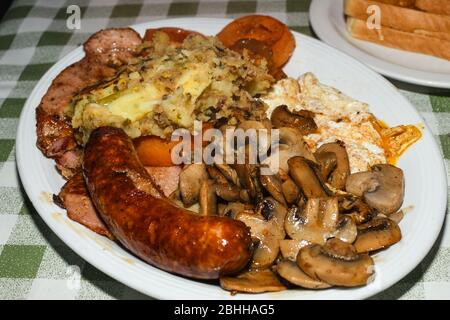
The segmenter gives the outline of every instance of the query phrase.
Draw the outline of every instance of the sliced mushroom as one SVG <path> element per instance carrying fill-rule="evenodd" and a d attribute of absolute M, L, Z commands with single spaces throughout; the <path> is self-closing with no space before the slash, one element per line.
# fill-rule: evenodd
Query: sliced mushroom
<path fill-rule="evenodd" d="M 269 135 L 271 129 L 271 125 L 272 125 L 268 119 L 266 119 L 266 121 L 247 120 L 240 123 L 237 127 L 239 129 L 246 131 L 250 129 L 261 130 L 265 129 Z"/>
<path fill-rule="evenodd" d="M 239 201 L 240 197 L 240 190 L 238 186 L 227 179 L 222 173 L 216 166 L 207 166 L 207 171 L 209 175 L 215 182 L 215 191 L 217 196 L 226 201 L 231 202 Z"/>
<path fill-rule="evenodd" d="M 234 164 L 232 166 L 236 172 L 242 188 L 248 190 L 249 194 L 252 199 L 256 194 L 256 187 L 254 183 L 253 174 L 255 174 L 254 170 L 255 166 L 254 165 L 244 164 Z"/>
<path fill-rule="evenodd" d="M 273 199 L 267 197 L 260 206 L 264 209 L 257 209 L 258 214 L 244 212 L 240 212 L 235 218 L 245 223 L 250 229 L 251 234 L 258 244 L 253 255 L 252 268 L 264 268 L 270 266 L 274 262 L 278 255 L 279 251 L 279 240 L 284 239 L 285 235 L 283 224 L 286 214 L 286 210 L 283 206 Z"/>
<path fill-rule="evenodd" d="M 252 199 L 251 198 L 249 194 L 249 191 L 246 189 L 241 189 L 240 192 L 239 197 L 240 195 L 240 200 L 245 203 L 250 203 Z"/>
<path fill-rule="evenodd" d="M 283 194 L 282 185 L 281 181 L 278 175 L 260 175 L 259 181 L 260 179 L 261 184 L 271 195 L 274 199 L 286 206 L 286 201 Z"/>
<path fill-rule="evenodd" d="M 237 201 L 239 201 L 240 197 L 240 192 L 239 188 L 235 185 L 232 185 L 227 182 L 228 183 L 221 184 L 219 183 L 215 185 L 215 191 L 217 196 L 224 200 L 232 202 Z"/>
<path fill-rule="evenodd" d="M 291 158 L 297 156 L 301 156 L 311 161 L 315 161 L 314 155 L 311 152 L 308 146 L 302 137 L 301 131 L 296 128 L 283 127 L 279 129 L 279 142 L 278 151 L 273 153 L 267 160 L 267 164 L 272 168 L 278 168 L 281 173 L 288 174 L 289 168 L 286 162 Z"/>
<path fill-rule="evenodd" d="M 374 263 L 371 257 L 367 254 L 358 254 L 353 246 L 338 239 L 334 238 L 327 241 L 326 245 L 314 245 L 301 249 L 297 258 L 297 263 L 302 270 L 309 276 L 313 278 L 327 283 L 332 285 L 350 287 L 365 285 L 372 280 L 374 273 Z"/>
<path fill-rule="evenodd" d="M 381 249 L 386 248 L 400 241 L 402 237 L 400 228 L 398 226 L 393 220 L 386 218 L 375 218 L 369 222 L 358 227 L 358 235 L 354 244 L 355 248 L 358 253 L 362 253 L 369 252 Z"/>
<path fill-rule="evenodd" d="M 197 202 L 198 202 L 201 185 L 203 181 L 208 179 L 208 174 L 206 170 L 206 166 L 203 164 L 191 164 L 184 167 L 180 174 L 179 182 L 179 186 L 181 198 L 185 206 L 190 206 Z"/>
<path fill-rule="evenodd" d="M 361 172 L 352 174 L 347 178 L 346 185 L 346 191 L 358 196 L 362 196 L 367 204 L 381 213 L 388 215 L 398 210 L 403 202 L 404 194 L 404 178 L 402 170 L 392 165 L 386 164 L 379 164 L 373 166 L 370 171 Z"/>
<path fill-rule="evenodd" d="M 308 199 L 311 198 L 316 198 L 327 197 L 328 195 L 318 176 L 316 174 L 313 168 L 314 163 L 303 157 L 298 156 L 292 158 L 288 160 L 289 172 L 290 175 L 294 181 L 300 188 Z"/>
<path fill-rule="evenodd" d="M 255 244 L 257 245 L 254 251 L 252 263 L 252 268 L 265 268 L 271 266 L 277 257 L 279 252 L 279 241 L 282 237 L 273 221 L 267 221 L 263 218 L 257 215 L 245 212 L 241 212 L 236 217 L 236 219 L 242 221 L 250 228 L 251 234 Z"/>
<path fill-rule="evenodd" d="M 178 189 L 173 192 L 173 193 L 169 195 L 168 200 L 170 200 L 175 206 L 186 209 L 196 214 L 199 214 L 200 210 L 199 203 L 197 202 L 192 205 L 188 207 L 185 206 L 181 200 L 180 194 L 180 190 Z"/>
<path fill-rule="evenodd" d="M 283 182 L 281 186 L 282 192 L 287 203 L 290 204 L 296 203 L 299 199 L 300 195 L 300 190 L 293 180 L 290 177 Z"/>
<path fill-rule="evenodd" d="M 300 211 L 296 206 L 289 209 L 285 222 L 285 229 L 287 233 L 292 239 L 299 240 L 305 240 L 317 244 L 324 244 L 328 238 L 332 237 L 336 231 L 337 223 L 339 218 L 338 203 L 337 198 L 312 198 L 308 200 L 304 209 Z"/>
<path fill-rule="evenodd" d="M 327 283 L 315 279 L 309 276 L 301 270 L 295 262 L 288 260 L 283 260 L 277 263 L 276 271 L 279 275 L 288 281 L 293 284 L 304 288 L 315 289 L 322 289 L 331 287 L 331 285 Z"/>
<path fill-rule="evenodd" d="M 252 201 L 258 202 L 262 197 L 262 187 L 258 178 L 259 169 L 257 165 L 251 164 L 245 163 L 247 164 L 236 164 L 232 165 L 238 175 L 241 187 L 248 192 L 248 195 Z"/>
<path fill-rule="evenodd" d="M 339 209 L 340 213 L 350 216 L 354 220 L 356 224 L 361 224 L 366 222 L 373 218 L 374 213 L 371 209 L 367 204 L 363 202 L 361 198 L 349 194 L 345 195 L 339 197 Z"/>
<path fill-rule="evenodd" d="M 214 181 L 210 179 L 202 181 L 199 196 L 200 215 L 209 216 L 213 215 L 217 215 L 217 203 L 216 192 L 215 188 Z"/>
<path fill-rule="evenodd" d="M 219 204 L 219 215 L 235 219 L 237 215 L 241 212 L 253 213 L 253 206 L 239 202 L 230 202 L 225 205 L 226 204 Z"/>
<path fill-rule="evenodd" d="M 223 289 L 234 292 L 258 293 L 267 292 L 273 292 L 285 290 L 286 288 L 278 279 L 276 275 L 269 269 L 261 270 L 246 271 L 234 277 L 220 277 L 220 285 Z"/>
<path fill-rule="evenodd" d="M 334 236 L 335 237 L 345 242 L 349 243 L 353 243 L 355 240 L 357 236 L 358 232 L 356 224 L 350 216 L 342 216 L 339 221 L 337 225 L 337 228 L 335 233 Z"/>
<path fill-rule="evenodd" d="M 223 175 L 227 180 L 236 185 L 239 187 L 240 185 L 238 176 L 235 170 L 230 166 L 226 164 L 215 164 L 215 165 L 217 168 Z"/>
<path fill-rule="evenodd" d="M 313 117 L 313 113 L 303 110 L 299 112 L 294 113 L 290 111 L 286 105 L 280 105 L 274 109 L 271 115 L 271 121 L 274 127 L 278 128 L 285 127 L 289 127 L 298 128 L 301 132 L 302 135 L 307 135 L 313 133 L 317 131 L 317 126 L 315 122 Z"/>
<path fill-rule="evenodd" d="M 285 259 L 296 261 L 297 256 L 300 249 L 307 246 L 311 244 L 309 241 L 303 240 L 284 239 L 279 241 L 281 256 Z"/>
<path fill-rule="evenodd" d="M 256 213 L 261 215 L 267 220 L 274 221 L 279 231 L 282 236 L 281 238 L 285 237 L 284 221 L 287 214 L 287 209 L 280 203 L 271 197 L 267 197 L 260 201 L 257 205 L 255 209 Z"/>
<path fill-rule="evenodd" d="M 404 218 L 405 214 L 404 210 L 400 210 L 396 212 L 389 215 L 389 219 L 393 220 L 395 223 L 399 224 L 403 218 Z"/>
<path fill-rule="evenodd" d="M 210 165 L 212 166 L 207 166 L 207 171 L 210 177 L 216 181 L 216 183 L 221 184 L 227 184 L 229 181 L 227 179 L 216 166 L 214 166 Z"/>
<path fill-rule="evenodd" d="M 346 180 L 350 172 L 350 168 L 348 155 L 345 147 L 344 142 L 338 141 L 336 142 L 323 144 L 323 145 L 319 147 L 315 154 L 316 158 L 318 157 L 324 159 L 324 155 L 329 158 L 329 153 L 335 154 L 336 161 L 336 165 L 332 171 L 327 175 L 323 177 L 324 181 L 329 182 L 334 188 L 339 189 L 344 189 L 346 184 Z M 328 170 L 323 170 L 323 173 L 327 173 L 330 168 L 325 168 Z"/>
<path fill-rule="evenodd" d="M 323 181 L 327 181 L 330 175 L 335 169 L 337 165 L 337 158 L 335 153 L 329 152 L 325 152 L 317 153 L 317 152 L 314 154 L 320 169 L 320 174 Z"/>

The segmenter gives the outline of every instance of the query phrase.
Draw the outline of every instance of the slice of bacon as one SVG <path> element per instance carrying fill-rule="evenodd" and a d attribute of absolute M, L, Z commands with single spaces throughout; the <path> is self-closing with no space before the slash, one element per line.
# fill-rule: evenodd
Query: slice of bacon
<path fill-rule="evenodd" d="M 78 167 L 65 170 L 66 159 L 75 156 L 79 157 L 79 153 L 64 154 L 73 151 L 77 146 L 70 120 L 64 115 L 64 109 L 79 91 L 115 74 L 120 66 L 127 63 L 132 57 L 136 55 L 135 48 L 143 42 L 140 35 L 131 28 L 119 28 L 99 31 L 91 36 L 84 45 L 85 57 L 81 60 L 64 69 L 53 81 L 36 110 L 37 132 L 37 145 L 44 155 L 55 159 L 58 167 L 63 175 L 68 178 L 79 169 L 80 161 L 70 161 L 70 164 L 78 163 Z"/>
<path fill-rule="evenodd" d="M 169 197 L 173 192 L 177 190 L 179 182 L 179 176 L 182 170 L 181 166 L 158 167 L 154 167 L 146 166 L 145 168 L 147 172 L 150 176 L 153 181 L 159 189 L 163 192 L 164 196 Z"/>
<path fill-rule="evenodd" d="M 62 188 L 59 194 L 55 197 L 54 201 L 60 206 L 66 209 L 69 218 L 85 226 L 91 230 L 101 235 L 114 239 L 114 237 L 110 232 L 98 214 L 90 198 L 82 173 L 80 172 L 70 178 Z"/>

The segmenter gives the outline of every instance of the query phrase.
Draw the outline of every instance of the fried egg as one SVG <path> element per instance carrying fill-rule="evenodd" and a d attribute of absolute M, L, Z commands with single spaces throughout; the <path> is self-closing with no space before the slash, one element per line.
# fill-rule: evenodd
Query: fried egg
<path fill-rule="evenodd" d="M 269 93 L 261 98 L 269 107 L 267 111 L 268 118 L 277 106 L 286 105 L 291 111 L 308 110 L 315 114 L 314 119 L 318 127 L 318 132 L 303 137 L 313 152 L 324 143 L 339 141 L 344 141 L 349 158 L 351 173 L 368 170 L 373 165 L 387 162 L 381 135 L 374 126 L 374 117 L 369 111 L 369 106 L 365 103 L 355 100 L 336 89 L 323 84 L 311 73 L 306 73 L 298 79 L 289 78 L 280 80 L 274 85 Z"/>

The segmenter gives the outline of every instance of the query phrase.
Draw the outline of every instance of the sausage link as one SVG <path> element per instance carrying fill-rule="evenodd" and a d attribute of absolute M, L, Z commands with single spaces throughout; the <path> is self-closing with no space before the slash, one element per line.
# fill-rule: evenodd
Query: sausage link
<path fill-rule="evenodd" d="M 187 210 L 175 206 L 167 200 L 155 186 L 136 154 L 131 140 L 122 129 L 110 127 L 100 127 L 92 132 L 84 151 L 83 170 L 88 189 L 95 205 L 101 216 L 112 233 L 126 248 L 147 262 L 167 271 L 194 278 L 213 279 L 223 275 L 237 272 L 247 264 L 251 256 L 251 238 L 249 230 L 242 222 L 222 217 L 208 217 L 196 215 Z"/>

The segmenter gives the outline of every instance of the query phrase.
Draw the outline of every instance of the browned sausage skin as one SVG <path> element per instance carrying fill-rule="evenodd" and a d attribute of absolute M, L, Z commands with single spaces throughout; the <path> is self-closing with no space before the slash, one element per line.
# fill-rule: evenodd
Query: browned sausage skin
<path fill-rule="evenodd" d="M 138 159 L 131 140 L 122 129 L 101 126 L 92 133 L 84 151 L 83 170 L 88 189 L 96 207 L 109 229 L 124 246 L 144 260 L 164 270 L 195 278 L 208 279 L 218 278 L 219 275 L 237 272 L 247 264 L 251 255 L 251 238 L 249 230 L 242 222 L 222 217 L 209 217 L 197 216 L 184 209 L 176 207 L 162 196 L 160 191 L 155 187 L 148 174 Z"/>

